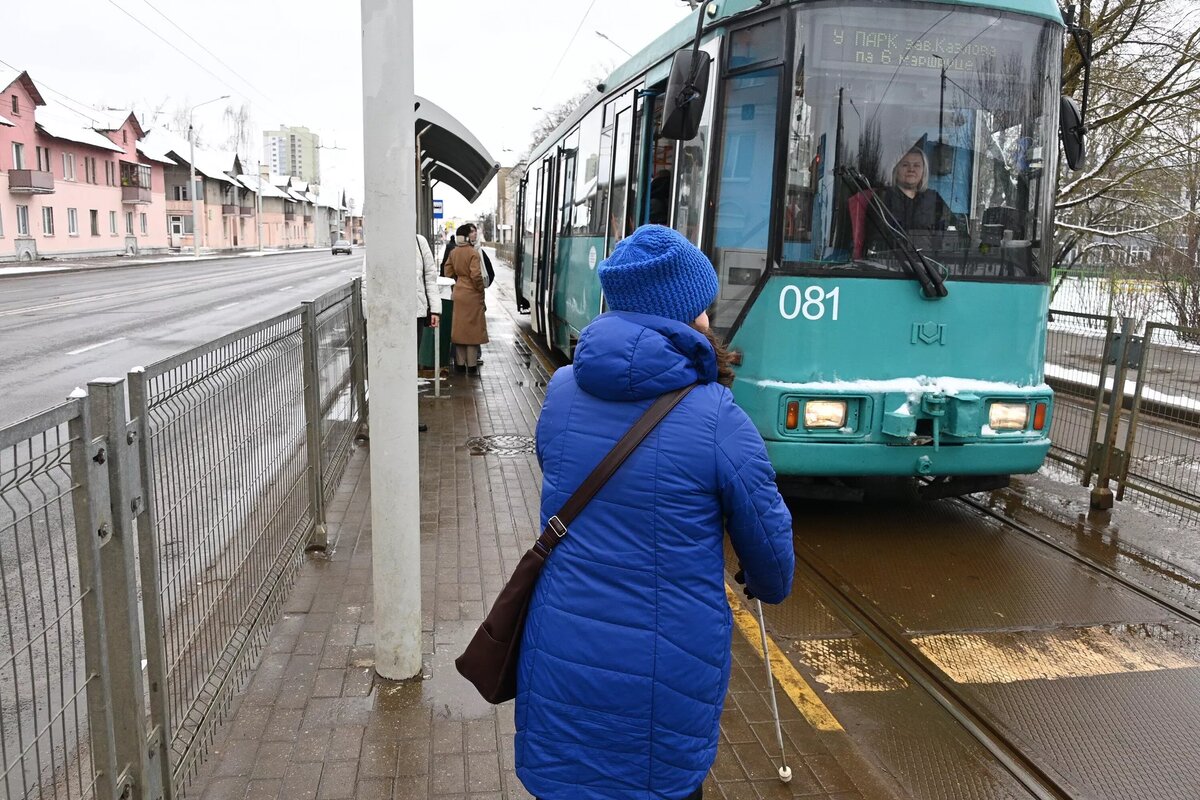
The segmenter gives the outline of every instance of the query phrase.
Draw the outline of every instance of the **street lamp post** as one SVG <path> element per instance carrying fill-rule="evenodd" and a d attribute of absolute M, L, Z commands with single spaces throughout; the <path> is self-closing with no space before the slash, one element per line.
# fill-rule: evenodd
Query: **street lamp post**
<path fill-rule="evenodd" d="M 191 183 L 189 191 L 192 197 L 193 223 L 193 258 L 199 258 L 200 249 L 203 245 L 203 225 L 200 217 L 198 192 L 196 190 L 196 170 L 194 156 L 195 151 L 193 118 L 194 110 L 202 106 L 229 98 L 225 95 L 204 102 L 191 107 L 188 111 L 189 121 L 188 135 L 190 152 L 189 160 L 190 164 L 190 179 Z"/>

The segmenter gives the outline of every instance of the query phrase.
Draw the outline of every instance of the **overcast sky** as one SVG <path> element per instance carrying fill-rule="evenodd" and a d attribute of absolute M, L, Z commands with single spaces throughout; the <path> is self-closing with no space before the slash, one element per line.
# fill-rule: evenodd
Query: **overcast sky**
<path fill-rule="evenodd" d="M 321 136 L 322 145 L 345 148 L 320 152 L 324 187 L 342 186 L 361 203 L 363 186 L 360 17 L 358 0 L 199 0 L 49 0 L 41 3 L 6 3 L 0 59 L 15 69 L 28 71 L 52 100 L 71 105 L 59 93 L 85 105 L 135 107 L 144 112 L 165 107 L 164 123 L 178 110 L 229 93 L 230 100 L 209 104 L 195 112 L 196 125 L 206 141 L 219 147 L 229 135 L 222 118 L 227 104 L 249 104 L 256 132 L 251 158 L 261 158 L 261 131 L 283 124 L 307 126 Z M 416 91 L 446 109 L 468 127 L 502 165 L 510 165 L 528 144 L 530 132 L 542 114 L 532 106 L 551 107 L 580 90 L 589 78 L 605 74 L 628 57 L 617 46 L 636 52 L 689 12 L 683 0 L 414 0 Z M 463 198 L 447 186 L 439 192 L 451 217 L 471 213 Z M 476 210 L 495 206 L 494 186 L 476 206 Z M 616 46 L 596 35 L 597 29 L 612 39 Z"/>

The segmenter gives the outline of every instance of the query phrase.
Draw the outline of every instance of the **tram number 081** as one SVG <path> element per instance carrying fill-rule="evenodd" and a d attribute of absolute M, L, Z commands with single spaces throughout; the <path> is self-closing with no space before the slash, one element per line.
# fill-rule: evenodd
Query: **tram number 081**
<path fill-rule="evenodd" d="M 839 319 L 840 287 L 827 291 L 819 286 L 808 286 L 801 291 L 801 287 L 790 285 L 783 288 L 779 300 L 779 310 L 782 317 L 787 320 L 792 320 L 802 315 L 806 320 L 815 321 L 824 319 L 828 313 L 835 322 Z"/>

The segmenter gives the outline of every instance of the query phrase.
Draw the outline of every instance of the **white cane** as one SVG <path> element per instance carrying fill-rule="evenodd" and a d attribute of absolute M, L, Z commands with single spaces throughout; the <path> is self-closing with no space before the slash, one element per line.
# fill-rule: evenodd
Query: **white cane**
<path fill-rule="evenodd" d="M 786 764 L 780 717 L 777 703 L 767 637 L 761 601 L 756 598 L 756 602 L 764 660 L 766 667 L 767 678 L 770 689 L 771 702 L 781 757 L 781 765 L 778 770 L 778 778 L 785 783 L 791 782 L 792 771 Z"/>

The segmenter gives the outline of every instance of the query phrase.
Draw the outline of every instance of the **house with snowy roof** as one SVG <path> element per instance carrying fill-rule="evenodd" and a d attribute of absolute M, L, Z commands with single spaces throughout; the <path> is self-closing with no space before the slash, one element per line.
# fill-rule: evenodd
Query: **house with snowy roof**
<path fill-rule="evenodd" d="M 168 245 L 165 215 L 164 165 L 143 154 L 138 146 L 146 134 L 131 111 L 72 107 L 48 101 L 29 73 L 0 67 L 0 260 L 32 261 L 40 258 L 144 253 L 165 250 Z"/>

